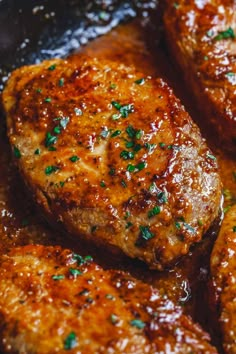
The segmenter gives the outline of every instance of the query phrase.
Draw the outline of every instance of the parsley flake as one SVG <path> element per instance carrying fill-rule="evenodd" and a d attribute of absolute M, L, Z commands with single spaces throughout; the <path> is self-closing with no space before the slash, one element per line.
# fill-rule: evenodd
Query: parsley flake
<path fill-rule="evenodd" d="M 76 347 L 77 343 L 76 334 L 74 332 L 70 332 L 68 336 L 66 338 L 64 342 L 64 349 L 67 350 L 74 349 L 72 348 Z"/>
<path fill-rule="evenodd" d="M 45 146 L 48 147 L 56 143 L 57 141 L 57 137 L 50 134 L 52 133 L 48 132 L 46 133 Z"/>
<path fill-rule="evenodd" d="M 63 275 L 54 275 L 53 274 L 52 279 L 56 281 L 64 279 L 66 277 Z"/>
<path fill-rule="evenodd" d="M 224 39 L 235 39 L 234 29 L 233 31 L 232 27 L 230 27 L 224 31 L 219 31 L 218 35 L 215 36 L 214 39 L 216 41 Z"/>
<path fill-rule="evenodd" d="M 64 78 L 60 78 L 58 82 L 58 86 L 61 87 L 65 86 L 64 85 Z"/>
<path fill-rule="evenodd" d="M 134 319 L 130 321 L 130 325 L 139 329 L 143 329 L 146 325 L 145 324 L 142 320 L 136 319 Z"/>
<path fill-rule="evenodd" d="M 123 118 L 127 118 L 129 114 L 134 112 L 134 108 L 133 104 L 122 105 L 119 103 L 115 101 L 110 102 L 112 103 L 113 107 L 115 107 L 120 113 Z"/>
<path fill-rule="evenodd" d="M 141 238 L 145 240 L 145 241 L 149 241 L 148 240 L 153 238 L 154 236 L 154 235 L 150 230 L 149 226 L 141 226 L 139 227 L 140 231 L 140 234 Z"/>
<path fill-rule="evenodd" d="M 145 83 L 145 79 L 143 78 L 141 78 L 135 81 L 135 83 L 139 85 L 143 85 Z"/>
<path fill-rule="evenodd" d="M 80 158 L 76 155 L 74 155 L 70 157 L 69 160 L 74 163 L 77 162 Z"/>
<path fill-rule="evenodd" d="M 155 206 L 154 208 L 148 211 L 148 218 L 151 218 L 159 214 L 161 210 L 159 206 Z"/>
<path fill-rule="evenodd" d="M 115 137 L 121 134 L 121 131 L 119 130 L 114 131 L 111 135 L 111 137 Z"/>
<path fill-rule="evenodd" d="M 13 153 L 16 158 L 19 159 L 21 158 L 21 153 L 18 147 L 14 146 L 13 149 Z"/>
<path fill-rule="evenodd" d="M 80 270 L 72 268 L 69 269 L 70 274 L 74 276 L 74 277 L 78 277 L 77 276 L 82 274 L 82 272 Z"/>
<path fill-rule="evenodd" d="M 59 168 L 59 167 L 53 165 L 51 166 L 47 166 L 45 169 L 45 173 L 46 175 L 50 175 L 60 169 Z"/>
<path fill-rule="evenodd" d="M 232 232 L 236 232 L 236 226 L 233 226 L 232 230 L 234 231 Z"/>
<path fill-rule="evenodd" d="M 53 64 L 47 68 L 49 69 L 47 70 L 51 71 L 55 70 L 56 66 L 56 64 Z"/>

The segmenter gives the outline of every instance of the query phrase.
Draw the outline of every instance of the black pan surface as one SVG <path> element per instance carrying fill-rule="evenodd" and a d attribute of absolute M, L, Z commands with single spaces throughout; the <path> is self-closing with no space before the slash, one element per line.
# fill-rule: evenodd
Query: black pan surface
<path fill-rule="evenodd" d="M 104 34 L 119 24 L 139 15 L 147 16 L 149 12 L 155 10 L 157 6 L 158 0 L 153 0 L 149 1 L 143 0 L 95 0 L 91 1 L 83 0 L 20 0 L 0 0 L 0 90 L 2 90 L 5 82 L 9 74 L 13 69 L 22 65 L 36 63 L 45 59 L 56 57 L 64 57 L 77 50 L 81 46 L 100 35 Z"/>

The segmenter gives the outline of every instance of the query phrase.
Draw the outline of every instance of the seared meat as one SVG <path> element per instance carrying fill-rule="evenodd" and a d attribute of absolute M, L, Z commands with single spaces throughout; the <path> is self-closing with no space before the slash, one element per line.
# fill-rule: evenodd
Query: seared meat
<path fill-rule="evenodd" d="M 228 0 L 224 1 L 216 0 L 206 0 L 202 1 L 192 0 L 166 0 L 166 10 L 164 18 L 166 36 L 169 46 L 174 58 L 182 69 L 187 85 L 191 87 L 197 99 L 200 109 L 205 112 L 207 118 L 218 133 L 220 143 L 222 148 L 235 152 L 236 150 L 236 96 L 235 92 L 236 78 L 236 4 L 235 0 Z"/>
<path fill-rule="evenodd" d="M 236 304 L 235 300 L 236 296 L 236 286 L 235 282 L 236 274 L 236 260 L 235 256 L 236 250 L 236 205 L 234 205 L 226 214 L 217 240 L 214 247 L 211 258 L 211 270 L 216 298 L 219 303 L 219 318 L 222 335 L 223 340 L 222 340 L 224 349 L 226 353 L 236 353 Z"/>
<path fill-rule="evenodd" d="M 197 127 L 168 87 L 161 79 L 157 80 L 147 77 L 124 65 L 111 62 L 82 57 L 73 62 L 60 60 L 46 61 L 40 65 L 20 68 L 13 73 L 3 94 L 3 100 L 7 116 L 8 132 L 15 157 L 25 180 L 38 202 L 44 209 L 52 220 L 59 221 L 72 233 L 97 243 L 118 248 L 130 256 L 139 258 L 147 262 L 151 268 L 162 268 L 188 252 L 190 246 L 199 241 L 217 215 L 221 196 L 219 176 L 215 159 L 202 138 Z"/>
<path fill-rule="evenodd" d="M 1 271 L 0 288 L 0 315 L 1 351 L 13 353 L 34 353 L 45 354 L 61 352 L 82 353 L 170 353 L 216 353 L 215 349 L 209 343 L 209 336 L 202 331 L 200 327 L 192 322 L 190 318 L 183 315 L 180 307 L 174 306 L 172 302 L 160 296 L 157 290 L 121 272 L 109 270 L 105 271 L 90 260 L 90 256 L 82 257 L 67 250 L 63 250 L 59 247 L 31 246 L 12 249 L 9 254 L 2 256 L 0 260 Z"/>

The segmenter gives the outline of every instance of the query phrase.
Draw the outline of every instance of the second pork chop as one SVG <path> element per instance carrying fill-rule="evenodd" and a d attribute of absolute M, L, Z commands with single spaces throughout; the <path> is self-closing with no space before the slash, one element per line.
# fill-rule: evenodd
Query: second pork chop
<path fill-rule="evenodd" d="M 37 201 L 51 219 L 60 222 L 73 234 L 106 246 L 114 246 L 130 256 L 144 260 L 150 267 L 162 269 L 189 251 L 190 246 L 199 241 L 218 214 L 221 196 L 220 183 L 216 160 L 202 138 L 198 129 L 171 90 L 161 79 L 153 79 L 121 64 L 80 56 L 74 62 L 59 60 L 46 61 L 39 65 L 20 68 L 13 73 L 3 94 L 3 101 L 7 117 L 8 132 L 13 151 L 22 174 Z"/>

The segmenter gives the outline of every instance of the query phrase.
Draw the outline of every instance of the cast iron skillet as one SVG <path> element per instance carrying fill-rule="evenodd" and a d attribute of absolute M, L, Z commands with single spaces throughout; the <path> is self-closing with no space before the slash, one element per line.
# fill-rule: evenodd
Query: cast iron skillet
<path fill-rule="evenodd" d="M 5 82 L 10 72 L 15 68 L 25 64 L 30 64 L 54 57 L 64 57 L 71 53 L 90 40 L 109 31 L 113 27 L 138 15 L 147 16 L 149 11 L 155 10 L 157 6 L 158 0 L 92 0 L 33 0 L 0 0 L 0 91 L 2 90 Z"/>

